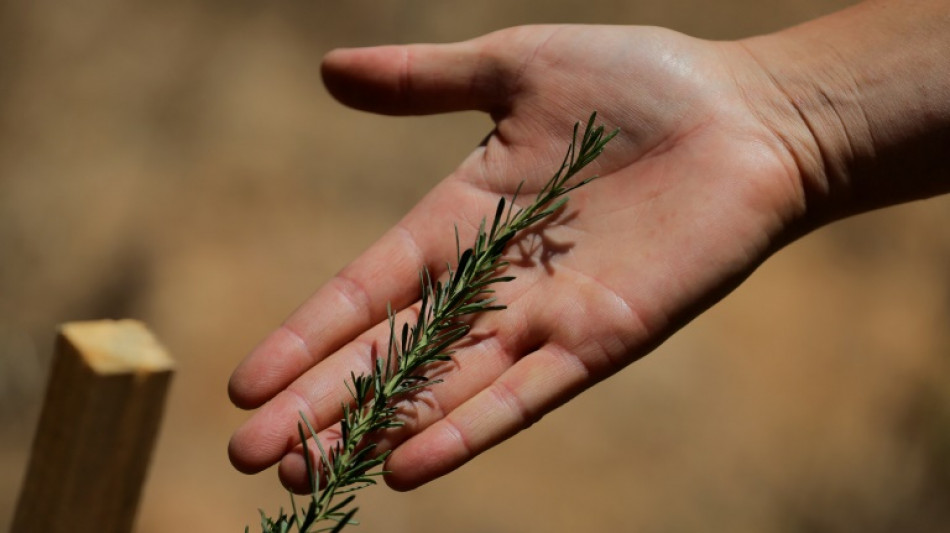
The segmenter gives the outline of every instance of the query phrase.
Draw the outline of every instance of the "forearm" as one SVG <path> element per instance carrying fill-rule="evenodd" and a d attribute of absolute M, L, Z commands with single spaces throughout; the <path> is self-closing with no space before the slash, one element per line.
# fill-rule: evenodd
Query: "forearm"
<path fill-rule="evenodd" d="M 785 31 L 739 42 L 765 71 L 777 89 L 774 100 L 760 107 L 763 119 L 770 124 L 793 154 L 800 171 L 806 218 L 811 226 L 858 212 L 943 193 L 950 192 L 950 0 L 871 0 L 834 14 Z"/>

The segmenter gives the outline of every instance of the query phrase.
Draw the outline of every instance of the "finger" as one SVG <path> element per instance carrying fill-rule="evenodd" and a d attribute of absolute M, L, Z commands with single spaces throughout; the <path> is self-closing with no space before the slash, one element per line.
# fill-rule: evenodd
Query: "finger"
<path fill-rule="evenodd" d="M 479 316 L 468 335 L 468 339 L 479 339 L 474 342 L 463 340 L 460 346 L 456 346 L 451 362 L 426 368 L 425 373 L 431 379 L 443 382 L 424 389 L 399 403 L 398 419 L 406 425 L 400 428 L 373 435 L 371 440 L 378 444 L 377 454 L 388 450 L 489 385 L 509 368 L 522 355 L 528 352 L 546 336 L 545 327 L 536 327 L 526 322 L 518 293 L 526 297 L 525 286 L 532 286 L 529 273 L 538 274 L 531 269 L 521 272 L 514 266 L 510 268 L 520 279 L 518 284 L 497 286 L 496 297 L 513 305 L 502 313 L 490 313 Z M 279 471 L 283 483 L 294 490 L 305 490 L 307 478 L 302 446 L 295 446 L 281 461 Z M 340 415 L 339 402 L 327 402 L 325 398 L 319 398 L 311 407 L 312 416 L 318 421 L 337 420 Z M 395 324 L 414 323 L 419 308 L 415 305 L 410 312 L 405 312 L 396 317 Z M 326 373 L 322 367 L 320 373 L 313 375 L 313 379 L 321 379 Z M 303 387 L 318 386 L 314 380 Z M 280 448 L 274 446 L 272 453 Z M 301 382 L 310 378 L 306 375 Z M 318 431 L 323 427 L 316 424 Z M 375 334 L 383 335 L 381 330 Z"/>
<path fill-rule="evenodd" d="M 567 401 L 589 385 L 592 373 L 580 359 L 557 345 L 549 344 L 520 360 L 491 384 L 445 416 L 397 447 L 388 458 L 385 468 L 388 472 L 386 482 L 396 490 L 410 490 L 452 471 L 486 450 L 530 426 L 548 412 Z"/>
<path fill-rule="evenodd" d="M 283 388 L 248 420 L 236 430 L 229 444 L 229 455 L 234 466 L 242 472 L 253 473 L 265 469 L 277 461 L 298 443 L 297 424 L 302 413 L 319 432 L 336 422 L 342 417 L 342 404 L 353 401 L 345 385 L 352 375 L 369 374 L 375 357 L 386 357 L 391 334 L 388 318 L 357 337 Z M 415 323 L 418 312 L 418 303 L 396 314 L 395 324 Z M 476 379 L 488 367 L 486 358 L 480 358 L 479 366 L 467 371 L 466 380 Z M 509 319 L 510 337 L 515 340 L 520 336 L 515 321 Z M 479 383 L 489 382 L 509 365 L 508 360 L 494 370 L 490 378 Z M 463 390 L 472 390 L 472 385 L 467 385 Z"/>
<path fill-rule="evenodd" d="M 388 302 L 395 310 L 405 307 L 417 299 L 420 290 L 419 271 L 424 265 L 436 276 L 445 269 L 445 262 L 456 253 L 451 227 L 456 222 L 463 237 L 475 232 L 477 221 L 497 200 L 495 196 L 470 185 L 460 175 L 461 171 L 438 186 L 407 216 L 368 250 L 320 289 L 288 318 L 283 325 L 256 347 L 235 370 L 229 382 L 229 394 L 233 403 L 242 408 L 257 408 L 273 397 L 315 364 L 385 318 Z"/>
<path fill-rule="evenodd" d="M 544 36 L 536 35 L 543 32 L 520 32 L 506 30 L 468 41 L 449 44 L 421 44 L 334 50 L 325 56 L 322 66 L 324 83 L 332 95 L 343 103 L 352 107 L 379 113 L 397 115 L 423 114 L 465 110 L 479 110 L 491 112 L 507 107 L 516 94 L 520 60 L 515 58 L 527 56 L 518 52 L 535 45 Z"/>
<path fill-rule="evenodd" d="M 507 316 L 510 326 L 499 332 L 476 343 L 459 348 L 455 353 L 451 363 L 429 369 L 428 378 L 443 381 L 430 388 L 425 389 L 400 403 L 397 418 L 404 423 L 403 427 L 375 434 L 370 437 L 377 446 L 375 452 L 382 453 L 391 449 L 414 433 L 443 415 L 443 411 L 461 403 L 489 385 L 509 368 L 520 355 L 520 346 L 527 345 L 531 342 L 527 336 L 527 327 Z M 307 477 L 303 446 L 297 446 L 281 459 L 279 473 L 282 481 L 287 487 L 297 491 L 306 489 Z M 477 329 L 472 334 L 477 337 L 483 333 Z M 495 324 L 488 324 L 486 329 L 495 329 Z M 315 453 L 312 443 L 309 447 L 311 455 Z M 511 345 L 503 344 L 501 339 L 506 339 Z"/>
<path fill-rule="evenodd" d="M 312 388 L 292 384 L 267 403 L 235 431 L 229 442 L 228 451 L 231 462 L 236 469 L 245 473 L 255 473 L 263 470 L 275 463 L 299 442 L 297 427 L 302 415 L 314 426 L 321 429 L 340 419 L 335 413 L 321 413 L 321 417 L 314 413 L 313 405 L 336 405 L 335 411 L 340 412 L 342 403 L 348 401 L 342 376 L 348 376 L 351 371 L 357 374 L 369 372 L 370 368 L 369 360 L 371 348 L 363 343 L 354 343 L 323 362 L 328 373 L 314 376 Z"/>
<path fill-rule="evenodd" d="M 534 348 L 545 343 L 570 347 L 571 356 L 580 358 L 575 368 L 584 368 L 584 387 L 619 369 L 624 360 L 619 354 L 629 354 L 646 338 L 646 331 L 632 331 L 637 323 L 625 304 L 620 302 L 616 294 L 594 279 L 563 266 L 550 274 L 531 267 L 510 267 L 518 279 L 511 284 L 498 287 L 498 300 L 509 304 L 509 308 L 499 313 L 484 315 L 477 320 L 469 337 L 479 341 L 459 348 L 454 357 L 451 368 L 434 376 L 445 381 L 420 392 L 401 404 L 399 418 L 405 425 L 378 438 L 379 450 L 401 449 L 401 443 L 441 420 L 474 397 L 497 385 L 496 381 L 512 367 L 522 368 L 524 353 L 534 353 Z M 562 401 L 576 394 L 577 384 L 569 372 L 552 374 L 548 380 L 543 372 L 528 371 L 530 380 L 537 374 L 541 386 L 561 395 Z M 301 469 L 304 462 L 298 450 L 282 460 L 280 472 L 287 486 L 297 486 L 307 477 Z M 543 356 L 531 355 L 549 371 L 558 365 L 543 362 Z M 501 424 L 499 440 L 509 437 Z M 396 484 L 402 473 L 394 472 L 392 478 Z M 427 456 L 428 461 L 439 461 L 441 457 Z M 554 409 L 556 402 L 541 409 Z M 560 285 L 560 289 L 552 290 L 552 284 Z M 593 323 L 588 318 L 599 314 Z M 490 446 L 498 441 L 491 441 L 484 446 Z M 454 450 L 443 450 L 450 455 Z"/>
<path fill-rule="evenodd" d="M 501 86 L 505 79 L 501 72 L 501 66 L 484 54 L 475 41 L 440 45 L 428 44 L 333 50 L 325 57 L 322 66 L 324 83 L 331 94 L 342 103 L 355 108 L 389 115 L 405 115 L 435 113 L 462 110 L 485 110 L 499 106 L 505 98 Z"/>
<path fill-rule="evenodd" d="M 616 372 L 649 347 L 649 331 L 616 292 L 593 276 L 572 269 L 570 260 L 564 260 L 550 273 L 535 270 L 538 282 L 508 310 L 523 309 L 524 319 L 511 325 L 528 330 L 519 349 L 525 354 L 491 381 L 477 389 L 457 392 L 437 387 L 433 388 L 434 402 L 421 404 L 409 425 L 408 440 L 397 442 L 386 464 L 388 484 L 399 490 L 411 489 L 457 468 L 480 453 L 530 426 L 544 415 L 603 378 Z M 468 383 L 462 382 L 454 388 L 464 389 Z"/>
<path fill-rule="evenodd" d="M 343 403 L 353 403 L 346 385 L 352 375 L 370 374 L 375 357 L 385 357 L 390 339 L 388 321 L 378 324 L 321 362 L 320 366 L 291 383 L 267 403 L 235 431 L 229 444 L 229 454 L 232 463 L 239 470 L 246 473 L 253 473 L 263 470 L 276 462 L 300 442 L 297 427 L 303 415 L 318 432 L 340 421 Z M 396 317 L 401 322 L 414 319 L 418 309 L 406 309 Z"/>

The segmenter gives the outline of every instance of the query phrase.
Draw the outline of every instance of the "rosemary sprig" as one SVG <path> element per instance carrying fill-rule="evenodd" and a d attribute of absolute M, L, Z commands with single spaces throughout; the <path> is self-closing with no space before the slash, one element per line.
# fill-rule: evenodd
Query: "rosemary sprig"
<path fill-rule="evenodd" d="M 456 227 L 456 266 L 447 265 L 447 273 L 443 280 L 435 281 L 426 267 L 420 271 L 421 303 L 415 324 L 404 323 L 398 334 L 393 310 L 388 310 L 390 338 L 385 358 L 377 357 L 371 374 L 351 375 L 346 383 L 352 402 L 344 404 L 339 439 L 329 451 L 324 449 L 314 429 L 302 413 L 298 431 L 302 444 L 311 493 L 307 509 L 298 509 L 291 494 L 291 513 L 286 515 L 282 508 L 276 521 L 261 511 L 262 533 L 287 533 L 295 528 L 301 533 L 338 532 L 351 523 L 358 508 L 351 505 L 355 499 L 354 491 L 376 484 L 375 478 L 386 472 L 374 469 L 384 463 L 390 452 L 375 453 L 376 445 L 370 438 L 384 430 L 403 426 L 397 418 L 397 403 L 424 388 L 440 382 L 427 378 L 424 373 L 431 365 L 451 359 L 453 345 L 469 332 L 470 326 L 466 318 L 479 313 L 504 309 L 492 295 L 494 284 L 511 281 L 515 277 L 500 274 L 508 264 L 501 258 L 507 246 L 517 234 L 557 212 L 567 201 L 569 192 L 592 181 L 596 175 L 569 186 L 568 181 L 600 155 L 606 145 L 618 132 L 605 133 L 603 126 L 594 127 L 596 112 L 589 119 L 580 142 L 577 137 L 579 124 L 574 125 L 572 141 L 558 170 L 526 207 L 514 209 L 520 185 L 510 202 L 500 198 L 490 225 L 483 219 L 473 246 L 461 251 Z M 313 464 L 307 442 L 308 435 L 317 444 L 320 465 Z"/>

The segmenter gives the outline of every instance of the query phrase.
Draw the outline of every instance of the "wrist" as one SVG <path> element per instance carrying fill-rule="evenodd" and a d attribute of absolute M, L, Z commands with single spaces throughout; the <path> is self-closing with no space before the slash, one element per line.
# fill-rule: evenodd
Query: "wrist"
<path fill-rule="evenodd" d="M 769 87 L 750 105 L 787 148 L 798 168 L 809 227 L 855 213 L 950 191 L 950 167 L 945 152 L 950 143 L 950 71 L 945 57 L 950 57 L 950 12 L 937 0 L 916 2 L 874 1 L 771 35 L 746 39 L 738 43 L 758 69 L 759 83 Z"/>

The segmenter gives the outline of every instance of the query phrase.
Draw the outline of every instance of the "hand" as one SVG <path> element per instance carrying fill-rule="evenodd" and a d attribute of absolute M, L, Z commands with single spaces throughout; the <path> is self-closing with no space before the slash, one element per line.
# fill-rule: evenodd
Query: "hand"
<path fill-rule="evenodd" d="M 525 199 L 550 177 L 563 156 L 572 123 L 596 110 L 608 129 L 622 130 L 595 165 L 602 179 L 574 192 L 566 212 L 537 235 L 529 235 L 510 250 L 514 282 L 499 287 L 497 297 L 510 308 L 482 316 L 474 323 L 473 341 L 457 351 L 451 368 L 440 375 L 445 382 L 425 390 L 407 405 L 406 427 L 384 436 L 381 447 L 395 449 L 387 461 L 387 482 L 396 489 L 410 489 L 448 472 L 523 429 L 560 404 L 642 356 L 722 296 L 793 235 L 804 210 L 802 180 L 795 156 L 771 126 L 760 120 L 763 103 L 782 98 L 774 85 L 741 45 L 700 41 L 662 29 L 560 26 L 515 28 L 459 44 L 406 46 L 334 51 L 324 59 L 326 85 L 339 100 L 358 108 L 390 114 L 434 113 L 473 108 L 490 113 L 497 124 L 490 137 L 376 244 L 326 284 L 256 348 L 234 372 L 228 389 L 236 406 L 261 409 L 234 434 L 228 451 L 236 468 L 253 473 L 282 460 L 278 473 L 288 487 L 307 488 L 296 428 L 301 410 L 330 443 L 350 372 L 367 372 L 373 348 L 387 345 L 386 304 L 406 308 L 419 296 L 418 271 L 424 264 L 437 274 L 456 251 L 451 227 L 457 222 L 464 246 L 483 217 L 492 215 L 499 195 L 511 195 L 521 180 Z M 788 124 L 785 135 L 804 129 Z"/>

